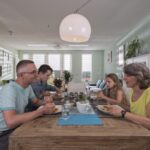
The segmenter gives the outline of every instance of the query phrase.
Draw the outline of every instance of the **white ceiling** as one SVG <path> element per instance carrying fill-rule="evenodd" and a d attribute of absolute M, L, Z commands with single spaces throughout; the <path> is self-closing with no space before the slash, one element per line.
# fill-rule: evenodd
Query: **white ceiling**
<path fill-rule="evenodd" d="M 0 0 L 0 46 L 20 50 L 53 50 L 57 49 L 68 50 L 74 49 L 97 50 L 101 50 L 109 47 L 115 42 L 116 42 L 133 29 L 143 20 L 150 14 L 150 0 L 92 0 L 85 6 L 78 12 L 83 15 L 90 21 L 92 33 L 89 42 L 83 43 L 90 45 L 87 47 L 68 47 L 69 43 L 61 41 L 59 35 L 59 25 L 62 19 L 67 15 L 74 12 L 78 8 L 88 0 Z M 26 46 L 29 44 L 47 44 L 50 46 L 43 48 L 32 47 Z"/>

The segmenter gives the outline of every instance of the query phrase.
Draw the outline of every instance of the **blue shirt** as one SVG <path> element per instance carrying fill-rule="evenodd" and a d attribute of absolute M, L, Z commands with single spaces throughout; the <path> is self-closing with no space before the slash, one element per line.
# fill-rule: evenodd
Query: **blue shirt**
<path fill-rule="evenodd" d="M 4 86 L 0 92 L 0 131 L 4 131 L 9 129 L 8 128 L 5 122 L 2 111 L 7 110 L 15 110 L 17 114 L 21 114 L 24 113 L 25 107 L 27 106 L 29 98 L 31 100 L 32 100 L 36 98 L 36 97 L 33 91 L 31 86 L 30 85 L 26 88 L 21 87 L 20 85 L 15 82 L 10 82 L 10 83 Z"/>
<path fill-rule="evenodd" d="M 43 99 L 43 92 L 48 91 L 56 91 L 56 87 L 51 85 L 46 84 L 48 83 L 43 83 L 42 81 L 38 81 L 31 84 L 31 85 L 35 94 L 37 98 L 42 99 Z"/>

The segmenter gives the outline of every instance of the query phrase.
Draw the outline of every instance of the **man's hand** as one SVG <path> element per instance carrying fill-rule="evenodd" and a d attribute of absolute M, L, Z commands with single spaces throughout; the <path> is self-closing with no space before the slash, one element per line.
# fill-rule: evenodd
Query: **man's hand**
<path fill-rule="evenodd" d="M 51 95 L 49 91 L 44 91 L 43 94 L 43 96 L 50 96 Z"/>
<path fill-rule="evenodd" d="M 48 103 L 53 103 L 53 99 L 52 96 L 44 96 L 44 100 L 45 104 Z"/>
<path fill-rule="evenodd" d="M 50 114 L 54 113 L 55 108 L 55 104 L 53 103 L 48 103 L 44 105 L 39 109 L 37 110 L 42 112 L 42 114 Z"/>

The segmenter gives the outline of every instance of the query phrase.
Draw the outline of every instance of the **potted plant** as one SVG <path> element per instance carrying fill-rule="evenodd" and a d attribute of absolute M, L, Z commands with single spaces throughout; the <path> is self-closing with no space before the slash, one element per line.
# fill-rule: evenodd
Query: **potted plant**
<path fill-rule="evenodd" d="M 141 48 L 141 41 L 137 38 L 133 40 L 132 40 L 127 47 L 127 52 L 125 56 L 125 60 L 126 59 L 133 57 L 135 57 L 138 53 L 139 55 L 139 52 Z"/>
<path fill-rule="evenodd" d="M 80 92 L 79 95 L 79 100 L 81 103 L 85 103 L 87 99 L 85 94 L 82 92 Z"/>
<path fill-rule="evenodd" d="M 87 113 L 91 111 L 91 107 L 88 100 L 87 99 L 86 93 L 85 95 L 83 92 L 80 92 L 78 96 L 80 96 L 78 98 L 78 102 L 76 103 L 78 111 L 81 113 Z"/>
<path fill-rule="evenodd" d="M 63 77 L 65 82 L 65 84 L 67 84 L 71 81 L 73 77 L 69 71 L 65 70 L 63 73 Z"/>
<path fill-rule="evenodd" d="M 89 103 L 90 97 L 85 94 L 86 93 L 80 92 L 78 95 L 78 101 L 81 103 Z"/>
<path fill-rule="evenodd" d="M 65 91 L 67 91 L 68 85 L 69 82 L 72 81 L 73 77 L 71 73 L 69 71 L 65 70 L 63 73 L 63 77 L 65 84 Z"/>

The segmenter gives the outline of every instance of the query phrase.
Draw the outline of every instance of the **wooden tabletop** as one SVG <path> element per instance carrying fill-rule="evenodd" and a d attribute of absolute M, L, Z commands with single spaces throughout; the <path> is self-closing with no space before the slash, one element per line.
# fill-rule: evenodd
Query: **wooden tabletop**
<path fill-rule="evenodd" d="M 150 149 L 150 131 L 140 126 L 122 119 L 114 118 L 102 118 L 104 125 L 102 126 L 62 126 L 58 125 L 58 115 L 48 115 L 36 119 L 27 123 L 26 123 L 18 128 L 11 134 L 10 139 L 9 150 L 83 150 L 99 150 L 97 149 L 104 150 L 111 150 L 109 149 L 118 150 L 129 150 L 127 149 L 136 150 L 146 150 Z"/>

